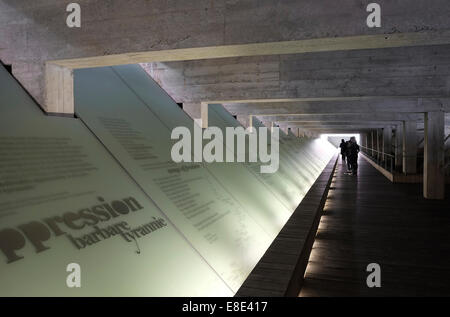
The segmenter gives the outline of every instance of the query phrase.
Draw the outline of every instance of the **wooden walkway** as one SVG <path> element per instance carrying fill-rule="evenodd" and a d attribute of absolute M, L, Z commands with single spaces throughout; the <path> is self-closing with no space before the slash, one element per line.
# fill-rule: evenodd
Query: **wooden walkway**
<path fill-rule="evenodd" d="M 422 198 L 422 184 L 393 184 L 360 156 L 359 163 L 359 173 L 357 177 L 344 174 L 345 170 L 339 161 L 328 196 L 319 228 L 305 275 L 305 280 L 299 296 L 450 296 L 450 197 L 444 201 L 430 201 Z M 367 265 L 374 262 L 381 266 L 381 288 L 368 288 L 366 282 L 367 274 L 366 269 Z M 450 188 L 446 187 L 446 193 L 450 196 Z"/>

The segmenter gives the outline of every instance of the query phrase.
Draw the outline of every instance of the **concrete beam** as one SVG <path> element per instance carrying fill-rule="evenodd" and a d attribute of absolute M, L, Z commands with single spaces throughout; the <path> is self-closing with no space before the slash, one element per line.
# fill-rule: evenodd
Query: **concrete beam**
<path fill-rule="evenodd" d="M 385 96 L 387 97 L 373 96 L 366 96 L 362 97 L 332 97 L 310 98 L 299 98 L 283 101 L 270 99 L 260 100 L 247 100 L 247 103 L 240 103 L 244 100 L 239 100 L 235 102 L 228 101 L 223 105 L 231 114 L 239 116 L 249 115 L 250 116 L 257 116 L 264 120 L 277 121 L 273 119 L 285 119 L 314 115 L 311 119 L 317 118 L 318 121 L 323 118 L 334 118 L 333 114 L 341 114 L 340 118 L 349 117 L 361 120 L 371 115 L 375 119 L 390 121 L 389 119 L 396 120 L 413 120 L 419 118 L 420 114 L 412 112 L 423 112 L 424 109 L 433 109 L 450 108 L 449 104 L 445 98 L 426 98 Z M 213 103 L 205 102 L 201 103 L 201 110 L 203 126 L 205 129 L 208 123 L 207 108 L 209 104 L 220 104 L 220 100 Z"/>
<path fill-rule="evenodd" d="M 369 121 L 396 121 L 415 120 L 419 122 L 422 121 L 423 123 L 423 115 L 416 113 L 369 113 L 367 114 L 359 113 L 347 114 L 299 114 L 277 115 L 276 116 L 270 115 L 257 115 L 261 118 L 263 117 L 269 120 L 276 122 L 317 122 L 332 121 L 343 122 L 358 121 L 362 122 Z"/>
<path fill-rule="evenodd" d="M 70 70 L 80 68 L 100 67 L 127 64 L 200 60 L 223 58 L 252 57 L 267 55 L 278 55 L 310 53 L 332 51 L 338 51 L 385 48 L 450 44 L 450 29 L 428 33 L 403 33 L 356 36 L 336 38 L 324 38 L 293 41 L 214 46 L 155 51 L 148 51 L 119 54 L 104 55 L 71 59 L 53 60 L 46 62 L 46 73 L 55 66 Z M 53 106 L 56 101 L 47 99 L 47 104 L 43 107 L 51 113 L 58 109 Z M 46 87 L 46 94 L 52 98 L 53 94 L 49 93 L 50 87 Z M 211 103 L 224 103 L 217 100 L 213 101 L 205 101 L 200 102 Z M 70 94 L 70 89 L 63 93 Z M 284 90 L 291 90 L 288 86 Z"/>
<path fill-rule="evenodd" d="M 340 128 L 335 128 L 331 129 L 323 128 L 312 128 L 314 129 L 303 130 L 306 132 L 314 132 L 316 136 L 317 135 L 324 134 L 359 134 L 370 131 L 370 129 L 363 130 L 359 129 L 354 129 L 346 128 L 348 129 Z"/>
<path fill-rule="evenodd" d="M 367 35 L 310 39 L 306 40 L 229 45 L 202 47 L 167 50 L 136 52 L 118 54 L 48 61 L 48 63 L 71 69 L 84 68 L 101 67 L 128 64 L 133 64 L 153 62 L 164 62 L 222 58 L 253 56 L 295 54 L 317 52 L 351 50 L 373 49 L 401 47 L 437 45 L 450 44 L 450 30 L 439 30 L 441 31 Z"/>
<path fill-rule="evenodd" d="M 395 126 L 399 123 L 395 121 L 388 122 L 390 121 L 363 121 L 365 122 L 357 121 L 329 121 L 303 122 L 301 121 L 287 122 L 281 121 L 283 122 L 275 122 L 281 126 L 296 127 L 304 127 L 306 128 L 310 127 L 331 126 L 346 126 L 371 127 L 378 127 Z"/>
<path fill-rule="evenodd" d="M 274 116 L 298 114 L 357 114 L 380 113 L 384 112 L 389 113 L 421 113 L 431 111 L 441 111 L 450 112 L 450 104 L 447 98 L 423 98 L 401 97 L 374 97 L 355 98 L 350 96 L 348 100 L 334 100 L 332 99 L 324 101 L 323 98 L 311 98 L 307 101 L 301 101 L 277 103 L 248 103 L 244 104 L 238 103 L 228 103 L 223 105 L 227 110 L 234 115 L 257 115 Z"/>
<path fill-rule="evenodd" d="M 331 131 L 330 134 L 334 131 L 338 131 L 340 132 L 344 130 L 347 130 L 360 133 L 367 132 L 374 128 L 372 127 L 350 126 L 314 126 L 312 127 L 308 127 L 303 130 L 307 130 L 309 131 L 318 130 L 322 130 Z"/>

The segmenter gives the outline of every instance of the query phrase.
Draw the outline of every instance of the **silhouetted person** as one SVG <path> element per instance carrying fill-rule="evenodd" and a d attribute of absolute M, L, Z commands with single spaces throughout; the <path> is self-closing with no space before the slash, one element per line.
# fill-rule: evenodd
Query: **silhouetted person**
<path fill-rule="evenodd" d="M 347 161 L 350 161 L 352 175 L 357 175 L 358 165 L 357 161 L 358 159 L 358 154 L 360 151 L 359 145 L 357 144 L 356 139 L 355 137 L 351 137 L 348 147 L 348 154 Z"/>
<path fill-rule="evenodd" d="M 345 147 L 347 166 L 347 171 L 349 174 L 352 170 L 351 164 L 351 160 L 349 159 L 350 153 L 350 140 L 345 142 Z"/>
<path fill-rule="evenodd" d="M 343 164 L 345 164 L 346 160 L 346 145 L 347 147 L 345 140 L 343 139 L 341 139 L 341 142 L 339 146 L 341 151 L 342 161 Z"/>

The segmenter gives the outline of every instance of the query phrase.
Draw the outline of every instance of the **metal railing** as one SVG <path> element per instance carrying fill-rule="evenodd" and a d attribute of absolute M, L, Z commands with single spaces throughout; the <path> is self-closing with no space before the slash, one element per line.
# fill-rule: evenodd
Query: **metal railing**
<path fill-rule="evenodd" d="M 361 151 L 371 158 L 377 164 L 392 173 L 394 172 L 395 159 L 395 155 L 390 154 L 360 145 L 359 145 L 362 150 Z"/>
<path fill-rule="evenodd" d="M 374 161 L 374 162 L 392 173 L 396 170 L 396 155 L 386 153 L 382 151 L 379 151 L 373 148 L 370 148 L 360 145 L 361 151 Z M 423 149 L 418 149 L 417 155 L 411 156 L 407 156 L 403 154 L 405 153 L 400 154 L 400 159 L 403 161 L 403 158 L 414 157 L 416 158 L 416 174 L 422 174 L 423 170 L 424 156 Z M 450 177 L 450 148 L 446 148 L 444 152 L 444 173 Z M 444 145 L 450 138 L 450 134 L 444 138 Z M 422 139 L 418 142 L 418 146 L 424 142 L 424 139 Z M 394 144 L 392 151 L 395 153 L 397 153 L 396 149 Z M 401 172 L 401 170 L 397 170 L 397 172 Z M 401 165 L 404 163 L 402 162 Z"/>

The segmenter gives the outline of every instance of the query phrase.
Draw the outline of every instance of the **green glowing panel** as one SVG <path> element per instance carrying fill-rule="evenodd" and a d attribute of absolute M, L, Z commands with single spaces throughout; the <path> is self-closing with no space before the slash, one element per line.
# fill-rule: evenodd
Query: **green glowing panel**
<path fill-rule="evenodd" d="M 260 163 L 247 163 L 253 170 L 257 176 L 262 178 L 264 181 L 279 198 L 294 211 L 297 206 L 333 155 L 334 149 L 329 147 L 329 144 L 320 139 L 300 139 L 287 136 L 280 130 L 280 166 L 278 172 L 273 174 L 258 174 Z M 208 113 L 210 124 L 224 128 L 231 126 L 240 126 L 240 123 L 233 117 L 220 105 L 210 105 Z M 265 126 L 259 120 L 253 118 L 254 127 L 257 128 Z"/>
<path fill-rule="evenodd" d="M 201 163 L 189 163 L 175 164 L 171 158 L 171 149 L 174 142 L 170 139 L 171 131 L 170 127 L 158 118 L 158 113 L 153 113 L 143 101 L 117 73 L 113 68 L 82 69 L 75 72 L 75 105 L 76 113 L 94 133 L 169 219 L 227 284 L 233 291 L 237 290 L 261 257 L 272 240 L 259 224 L 246 213 L 243 207 L 221 183 L 215 175 Z"/>
<path fill-rule="evenodd" d="M 320 147 L 312 147 L 313 139 L 304 140 L 304 143 L 298 140 L 294 140 L 291 136 L 287 135 L 282 131 L 280 129 L 280 146 L 284 152 L 284 156 L 291 166 L 294 166 L 295 170 L 303 173 L 301 178 L 309 180 L 308 182 L 314 181 L 317 176 L 323 169 L 326 163 L 322 166 L 320 163 L 323 157 L 326 159 L 327 163 L 331 156 L 325 155 L 318 155 L 314 152 Z M 326 144 L 321 144 L 321 146 L 326 146 Z"/>
<path fill-rule="evenodd" d="M 237 201 L 242 205 L 244 210 L 268 233 L 271 239 L 274 239 L 288 219 L 291 214 L 289 210 L 283 203 L 260 178 L 254 176 L 250 169 L 243 164 L 236 162 L 215 162 L 205 164 L 206 168 L 216 177 Z M 189 128 L 191 135 L 194 135 L 194 122 L 167 94 L 163 89 L 159 87 L 155 81 L 138 65 L 127 65 L 123 66 L 114 67 L 115 71 L 121 78 L 140 98 L 154 115 L 158 117 L 170 130 L 181 126 Z M 222 150 L 224 156 L 228 154 L 229 149 L 223 145 Z M 224 138 L 220 138 L 220 142 L 225 145 Z M 203 145 L 209 142 L 209 140 L 204 140 Z"/>
<path fill-rule="evenodd" d="M 220 277 L 110 155 L 86 127 L 77 119 L 45 116 L 29 97 L 4 69 L 0 68 L 0 296 L 229 296 L 233 293 Z M 66 270 L 69 263 L 78 263 L 81 269 L 81 288 L 69 288 L 65 282 L 69 274 Z"/>
<path fill-rule="evenodd" d="M 268 173 L 264 174 L 260 173 L 261 166 L 261 162 L 250 162 L 248 161 L 244 164 L 251 170 L 254 175 L 267 185 L 270 189 L 283 203 L 289 210 L 291 214 L 298 205 L 301 199 L 301 194 L 298 186 L 297 185 L 297 180 L 292 177 L 286 169 L 285 163 L 282 157 L 282 152 L 280 155 L 279 170 L 275 173 Z M 210 105 L 208 113 L 209 121 L 211 125 L 217 126 L 224 130 L 228 127 L 236 127 L 240 126 L 239 122 L 232 117 L 221 105 Z"/>

